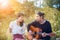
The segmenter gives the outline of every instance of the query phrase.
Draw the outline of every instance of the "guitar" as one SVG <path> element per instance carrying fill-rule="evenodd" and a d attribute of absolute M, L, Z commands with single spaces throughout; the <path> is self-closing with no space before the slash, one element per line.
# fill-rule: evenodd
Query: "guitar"
<path fill-rule="evenodd" d="M 34 38 L 37 39 L 42 36 L 39 35 L 42 35 L 42 29 L 41 28 L 37 28 L 37 27 L 31 25 L 30 27 L 30 31 L 33 33 L 28 32 L 28 37 L 27 35 L 28 39 L 29 40 L 33 40 L 33 36 L 31 35 L 34 35 Z M 53 33 L 45 33 L 46 35 L 51 36 L 55 36 L 55 34 Z"/>

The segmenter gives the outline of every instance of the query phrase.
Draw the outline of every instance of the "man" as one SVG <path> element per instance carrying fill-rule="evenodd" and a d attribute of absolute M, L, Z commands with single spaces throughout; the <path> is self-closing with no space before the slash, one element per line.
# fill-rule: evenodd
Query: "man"
<path fill-rule="evenodd" d="M 27 26 L 28 32 L 30 32 L 30 26 L 33 25 L 37 27 L 37 28 L 41 28 L 42 30 L 41 38 L 40 36 L 38 39 L 38 40 L 42 39 L 43 40 L 50 40 L 50 35 L 45 34 L 48 33 L 48 34 L 53 32 L 52 31 L 52 30 L 50 22 L 44 19 L 44 13 L 40 12 L 39 11 L 36 15 L 35 21 L 31 22 L 33 23 L 28 24 L 28 28 Z"/>

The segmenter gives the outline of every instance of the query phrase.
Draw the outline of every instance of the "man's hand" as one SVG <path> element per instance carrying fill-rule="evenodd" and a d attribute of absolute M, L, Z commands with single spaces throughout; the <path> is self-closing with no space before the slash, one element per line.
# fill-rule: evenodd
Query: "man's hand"
<path fill-rule="evenodd" d="M 42 37 L 50 36 L 51 37 L 57 35 L 54 33 L 42 33 Z"/>
<path fill-rule="evenodd" d="M 56 36 L 56 33 L 50 33 L 49 37 L 50 36 L 51 37 Z"/>
<path fill-rule="evenodd" d="M 42 37 L 46 37 L 47 36 L 46 33 L 42 33 Z"/>
<path fill-rule="evenodd" d="M 31 35 L 35 33 L 34 32 L 33 33 L 30 29 L 29 32 Z"/>

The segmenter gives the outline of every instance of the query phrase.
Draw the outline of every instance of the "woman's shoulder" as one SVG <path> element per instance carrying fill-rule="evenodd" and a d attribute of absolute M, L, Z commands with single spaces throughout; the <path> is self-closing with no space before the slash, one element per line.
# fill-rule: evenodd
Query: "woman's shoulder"
<path fill-rule="evenodd" d="M 14 21 L 11 21 L 9 25 L 15 25 L 16 21 L 17 20 L 12 20 Z"/>
<path fill-rule="evenodd" d="M 13 20 L 9 23 L 16 23 L 16 20 Z"/>

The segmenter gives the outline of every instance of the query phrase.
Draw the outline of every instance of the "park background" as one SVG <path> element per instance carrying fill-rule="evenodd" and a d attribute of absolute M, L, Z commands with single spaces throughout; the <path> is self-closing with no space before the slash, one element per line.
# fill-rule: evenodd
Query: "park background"
<path fill-rule="evenodd" d="M 27 24 L 34 20 L 35 14 L 36 12 L 40 11 L 45 13 L 45 20 L 46 18 L 49 22 L 50 21 L 52 28 L 53 32 L 57 33 L 56 34 L 56 36 L 51 38 L 53 39 L 51 40 L 55 40 L 55 38 L 59 38 L 60 36 L 60 0 L 0 0 L 0 40 L 11 40 L 12 38 L 12 36 L 9 32 L 8 27 L 9 29 L 9 24 L 12 20 L 16 19 L 16 14 L 19 12 L 23 12 L 25 16 L 24 20 L 25 18 L 25 21 L 26 25 Z"/>

